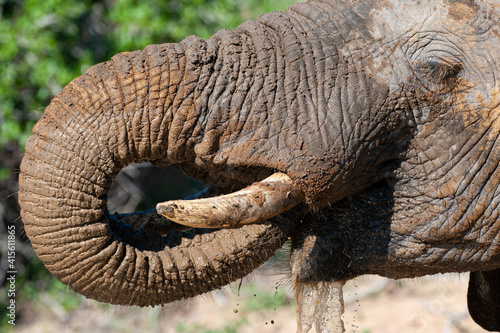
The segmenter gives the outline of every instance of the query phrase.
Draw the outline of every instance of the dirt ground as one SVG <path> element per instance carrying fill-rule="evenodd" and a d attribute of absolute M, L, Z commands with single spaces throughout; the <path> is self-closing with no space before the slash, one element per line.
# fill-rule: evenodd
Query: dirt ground
<path fill-rule="evenodd" d="M 116 332 L 201 333 L 212 333 L 253 332 L 264 333 L 295 332 L 296 328 L 295 304 L 290 286 L 283 275 L 272 275 L 264 268 L 240 285 L 236 283 L 221 291 L 169 306 L 144 309 L 110 306 L 83 299 L 77 308 L 65 312 L 62 306 L 46 295 L 41 295 L 39 303 L 30 305 L 23 310 L 24 320 L 19 322 L 14 332 L 26 333 L 69 332 L 112 333 Z M 344 289 L 344 294 L 346 309 L 344 316 L 346 332 L 369 333 L 415 332 L 436 333 L 473 333 L 486 332 L 473 322 L 468 314 L 466 304 L 467 274 L 446 274 L 410 280 L 395 281 L 375 276 L 364 276 L 348 283 Z"/>

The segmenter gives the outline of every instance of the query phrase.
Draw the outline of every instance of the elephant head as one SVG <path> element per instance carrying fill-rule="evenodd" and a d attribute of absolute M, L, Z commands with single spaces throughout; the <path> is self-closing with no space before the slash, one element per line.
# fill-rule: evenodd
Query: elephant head
<path fill-rule="evenodd" d="M 177 44 L 150 45 L 143 50 L 118 54 L 109 61 L 95 66 L 73 81 L 49 104 L 27 143 L 19 180 L 19 199 L 24 227 L 38 256 L 56 277 L 81 294 L 111 304 L 157 305 L 214 290 L 245 275 L 269 258 L 290 237 L 292 241 L 291 266 L 298 304 L 300 332 L 307 332 L 314 324 L 318 331 L 343 330 L 339 319 L 342 281 L 367 273 L 399 278 L 443 272 L 472 272 L 468 298 L 471 316 L 488 330 L 500 330 L 500 209 L 500 81 L 500 5 L 494 0 L 387 0 L 383 1 L 313 0 L 290 7 L 285 13 L 269 13 L 232 31 L 222 30 L 206 41 L 191 36 Z M 119 170 L 132 162 L 150 161 L 158 166 L 177 165 L 189 175 L 228 193 L 238 188 L 242 191 L 210 199 L 158 204 L 158 212 L 192 229 L 186 232 L 167 230 L 179 226 L 152 211 L 126 215 L 110 215 L 106 209 L 106 194 Z M 155 232 L 135 231 L 130 225 L 150 224 Z"/>

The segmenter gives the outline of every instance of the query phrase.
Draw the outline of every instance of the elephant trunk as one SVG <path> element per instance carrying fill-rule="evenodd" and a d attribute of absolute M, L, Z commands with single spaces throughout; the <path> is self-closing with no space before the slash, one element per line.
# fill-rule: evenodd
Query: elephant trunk
<path fill-rule="evenodd" d="M 109 61 L 92 67 L 82 76 L 72 81 L 48 106 L 29 139 L 21 166 L 19 200 L 26 233 L 39 257 L 52 274 L 72 289 L 90 298 L 113 304 L 148 306 L 166 303 L 214 290 L 246 275 L 268 259 L 288 239 L 283 231 L 269 222 L 228 230 L 195 229 L 188 232 L 172 232 L 165 236 L 135 231 L 129 225 L 119 221 L 106 210 L 107 195 L 113 179 L 123 167 L 134 162 L 150 161 L 159 165 L 176 164 L 191 170 L 217 171 L 211 162 L 210 151 L 216 151 L 218 129 L 208 129 L 206 124 L 224 120 L 225 89 L 233 90 L 233 101 L 246 92 L 234 93 L 237 77 L 227 65 L 240 56 L 237 51 L 245 48 L 232 32 L 223 31 L 207 42 L 191 36 L 179 44 L 151 45 L 144 50 L 118 54 Z"/>

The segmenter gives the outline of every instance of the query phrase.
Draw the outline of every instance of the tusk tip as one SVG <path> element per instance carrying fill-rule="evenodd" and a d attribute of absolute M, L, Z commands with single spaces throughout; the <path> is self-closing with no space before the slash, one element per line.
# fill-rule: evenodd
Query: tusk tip
<path fill-rule="evenodd" d="M 173 214 L 174 210 L 174 207 L 167 202 L 168 203 L 161 203 L 157 204 L 156 209 L 157 213 L 164 216 L 165 217 L 169 218 L 172 212 Z"/>

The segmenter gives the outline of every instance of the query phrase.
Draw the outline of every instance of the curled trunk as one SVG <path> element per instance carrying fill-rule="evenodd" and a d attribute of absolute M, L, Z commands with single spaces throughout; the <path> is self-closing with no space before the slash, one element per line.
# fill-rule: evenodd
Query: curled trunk
<path fill-rule="evenodd" d="M 150 45 L 145 50 L 119 54 L 108 62 L 94 66 L 72 82 L 50 103 L 27 143 L 25 156 L 21 166 L 19 201 L 26 231 L 38 255 L 52 273 L 75 290 L 90 297 L 111 303 L 148 305 L 164 303 L 206 292 L 246 275 L 272 255 L 287 239 L 286 232 L 271 223 L 245 226 L 235 230 L 198 230 L 187 233 L 170 233 L 163 237 L 136 232 L 106 212 L 106 196 L 113 179 L 122 168 L 131 163 L 149 161 L 159 166 L 175 164 L 195 178 L 219 187 L 238 189 L 278 172 L 289 175 L 293 187 L 299 189 L 290 204 L 283 200 L 268 216 L 292 206 L 303 199 L 311 205 L 320 208 L 354 193 L 353 182 L 358 189 L 373 184 L 389 162 L 398 156 L 398 150 L 386 149 L 402 130 L 400 116 L 378 102 L 389 90 L 385 85 L 370 81 L 371 73 L 357 73 L 350 55 L 338 53 L 338 48 L 346 43 L 330 4 L 319 0 L 292 6 L 286 13 L 270 13 L 253 22 L 244 23 L 233 32 L 222 30 L 206 41 L 191 36 L 177 44 Z M 151 220 L 151 213 L 118 216 L 129 224 L 136 225 Z M 347 88 L 359 85 L 363 95 L 351 94 Z M 386 141 L 371 142 L 384 133 L 389 133 Z M 369 150 L 377 150 L 377 158 L 370 158 Z M 285 219 L 282 214 L 272 219 Z"/>
<path fill-rule="evenodd" d="M 217 140 L 215 132 L 207 128 L 207 124 L 223 117 L 224 95 L 232 91 L 234 99 L 246 92 L 234 92 L 237 78 L 231 77 L 233 69 L 226 64 L 238 61 L 241 66 L 252 66 L 251 60 L 240 60 L 245 46 L 236 34 L 223 31 L 206 42 L 192 36 L 179 44 L 152 45 L 141 51 L 118 54 L 109 61 L 92 67 L 82 76 L 71 82 L 50 104 L 28 140 L 19 178 L 19 201 L 26 232 L 39 258 L 56 277 L 76 291 L 88 297 L 108 303 L 141 306 L 161 304 L 196 295 L 218 288 L 246 275 L 265 261 L 284 243 L 287 237 L 281 229 L 269 223 L 247 226 L 234 230 L 193 230 L 189 232 L 172 232 L 164 236 L 136 231 L 106 211 L 107 194 L 113 179 L 121 169 L 130 163 L 148 161 L 161 165 L 178 164 L 188 169 L 217 170 L 207 162 Z M 131 217 L 141 220 L 141 213 Z"/>

